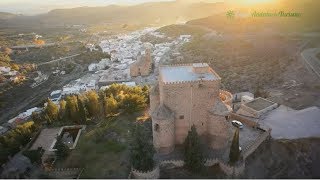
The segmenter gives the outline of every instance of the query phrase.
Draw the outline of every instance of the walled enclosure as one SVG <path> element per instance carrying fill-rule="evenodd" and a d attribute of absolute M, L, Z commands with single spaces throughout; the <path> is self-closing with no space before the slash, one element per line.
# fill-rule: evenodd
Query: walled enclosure
<path fill-rule="evenodd" d="M 221 78 L 205 63 L 198 63 L 194 64 L 179 65 L 165 66 L 161 66 L 159 72 L 159 84 L 152 88 L 150 95 L 150 113 L 152 118 L 153 130 L 153 142 L 156 149 L 159 153 L 169 153 L 173 151 L 175 144 L 182 144 L 184 141 L 192 125 L 196 126 L 198 134 L 205 137 L 210 147 L 214 149 L 220 149 L 225 147 L 231 135 L 228 127 L 228 123 L 225 117 L 230 115 L 231 110 L 231 106 L 232 95 L 225 91 L 220 91 L 220 84 Z"/>

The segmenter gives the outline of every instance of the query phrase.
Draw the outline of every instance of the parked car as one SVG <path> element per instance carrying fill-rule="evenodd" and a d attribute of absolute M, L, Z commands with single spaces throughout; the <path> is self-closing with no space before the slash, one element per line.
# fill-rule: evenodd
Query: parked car
<path fill-rule="evenodd" d="M 232 125 L 241 129 L 243 128 L 243 125 L 240 121 L 234 120 L 232 121 Z"/>

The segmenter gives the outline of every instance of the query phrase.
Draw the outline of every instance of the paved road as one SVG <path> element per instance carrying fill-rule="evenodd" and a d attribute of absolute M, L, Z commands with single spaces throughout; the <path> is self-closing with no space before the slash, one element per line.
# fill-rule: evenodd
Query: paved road
<path fill-rule="evenodd" d="M 77 53 L 79 54 L 76 54 L 69 56 L 57 59 L 42 63 L 37 64 L 37 66 L 46 65 L 44 64 L 49 64 L 60 61 L 65 60 L 69 58 L 72 58 L 80 55 L 82 53 Z"/>
<path fill-rule="evenodd" d="M 284 106 L 280 106 L 280 107 L 272 111 L 265 116 L 260 122 L 272 128 L 271 135 L 274 139 L 295 139 L 315 137 L 320 137 L 320 109 L 317 107 L 311 107 L 301 110 L 295 110 L 288 108 Z"/>
<path fill-rule="evenodd" d="M 319 52 L 320 54 L 320 48 L 309 48 L 311 49 L 307 49 L 301 52 L 301 56 L 304 61 L 305 61 L 307 66 L 320 78 L 320 61 L 316 56 Z"/>
<path fill-rule="evenodd" d="M 13 46 L 10 48 L 14 50 L 17 49 L 26 49 L 31 48 L 44 47 L 48 47 L 56 45 L 56 43 L 46 43 L 48 44 L 40 45 L 34 45 L 36 44 L 26 45 Z"/>

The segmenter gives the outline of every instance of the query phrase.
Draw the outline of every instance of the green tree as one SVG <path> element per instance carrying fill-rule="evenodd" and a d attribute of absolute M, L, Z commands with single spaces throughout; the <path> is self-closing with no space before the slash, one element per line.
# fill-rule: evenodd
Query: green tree
<path fill-rule="evenodd" d="M 10 63 L 12 61 L 9 55 L 4 53 L 0 52 L 0 61 L 6 63 Z"/>
<path fill-rule="evenodd" d="M 87 119 L 87 114 L 88 114 L 82 99 L 78 96 L 77 97 L 78 106 L 79 114 L 80 122 L 82 123 L 86 123 Z"/>
<path fill-rule="evenodd" d="M 30 142 L 30 138 L 31 138 L 33 134 L 38 128 L 34 123 L 33 121 L 30 121 L 23 124 L 19 125 L 14 129 L 11 130 L 4 135 L 2 136 L 0 136 L 0 149 L 4 149 L 0 153 L 4 154 L 8 153 L 11 155 L 13 155 L 20 151 L 20 147 L 22 147 L 26 145 L 26 144 Z M 5 159 L 7 158 L 3 158 L 2 160 Z"/>
<path fill-rule="evenodd" d="M 86 93 L 87 101 L 87 106 L 88 112 L 90 117 L 96 117 L 100 115 L 100 107 L 99 98 L 98 94 L 94 91 L 90 91 Z"/>
<path fill-rule="evenodd" d="M 68 121 L 79 122 L 78 105 L 77 101 L 77 97 L 75 96 L 68 96 L 66 99 L 66 116 L 65 116 Z"/>
<path fill-rule="evenodd" d="M 148 137 L 147 133 L 145 129 L 141 124 L 137 124 L 133 130 L 132 133 L 133 140 L 131 141 L 130 156 L 130 160 L 132 167 L 138 170 L 143 171 L 148 171 L 153 169 L 155 164 L 153 157 L 155 151 L 153 145 L 150 140 L 146 139 L 146 137 Z"/>
<path fill-rule="evenodd" d="M 24 155 L 30 159 L 32 163 L 36 163 L 40 165 L 42 160 L 42 158 L 41 160 L 43 154 L 45 150 L 41 147 L 37 147 L 39 148 L 36 150 L 34 150 L 24 151 L 23 154 Z"/>
<path fill-rule="evenodd" d="M 45 112 L 47 116 L 48 120 L 47 118 L 48 123 L 52 123 L 50 122 L 55 121 L 58 119 L 59 113 L 59 107 L 55 104 L 49 99 L 48 98 L 46 109 L 45 107 Z"/>
<path fill-rule="evenodd" d="M 14 70 L 19 71 L 20 69 L 20 68 L 18 64 L 11 64 L 11 68 Z"/>
<path fill-rule="evenodd" d="M 8 157 L 10 154 L 9 150 L 7 149 L 9 148 L 5 148 L 3 145 L 2 146 L 0 142 L 0 164 L 3 164 L 7 162 L 8 158 Z M 0 139 L 2 139 L 1 136 Z"/>
<path fill-rule="evenodd" d="M 67 145 L 64 144 L 62 140 L 62 135 L 61 135 L 57 137 L 57 140 L 55 146 L 56 150 L 55 152 L 57 159 L 61 159 L 60 160 L 64 159 L 69 155 L 70 151 L 70 150 Z"/>
<path fill-rule="evenodd" d="M 43 120 L 42 113 L 33 112 L 31 116 L 31 118 L 35 123 L 40 124 L 42 121 L 43 123 L 44 118 Z"/>
<path fill-rule="evenodd" d="M 204 158 L 203 153 L 200 142 L 200 139 L 196 130 L 196 128 L 194 125 L 190 128 L 192 129 L 189 131 L 184 143 L 184 154 L 185 166 L 190 170 L 193 172 L 196 172 L 202 169 L 204 165 Z"/>
<path fill-rule="evenodd" d="M 60 108 L 59 111 L 59 119 L 62 120 L 65 118 L 66 108 L 66 101 L 65 100 L 61 100 L 59 103 Z"/>
<path fill-rule="evenodd" d="M 150 87 L 147 85 L 146 85 L 142 87 L 142 92 L 145 98 L 147 103 L 149 104 L 150 102 L 149 95 Z"/>
<path fill-rule="evenodd" d="M 113 96 L 112 94 L 110 97 L 105 97 L 104 100 L 104 108 L 105 116 L 113 115 L 113 114 L 117 113 L 118 109 L 118 103 L 114 97 Z"/>
<path fill-rule="evenodd" d="M 130 113 L 136 112 L 145 109 L 147 105 L 146 100 L 143 95 L 135 94 L 129 94 L 125 96 L 122 102 L 122 106 L 125 111 L 125 112 Z"/>
<path fill-rule="evenodd" d="M 230 163 L 234 163 L 238 161 L 240 157 L 239 142 L 239 128 L 237 128 L 234 134 L 234 135 L 230 149 L 229 157 L 229 161 Z"/>

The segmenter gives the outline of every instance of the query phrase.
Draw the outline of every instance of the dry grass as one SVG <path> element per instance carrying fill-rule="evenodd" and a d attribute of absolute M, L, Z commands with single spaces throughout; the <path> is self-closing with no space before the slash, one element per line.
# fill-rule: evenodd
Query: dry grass
<path fill-rule="evenodd" d="M 129 155 L 129 151 L 130 131 L 136 120 L 145 116 L 143 113 L 139 113 L 132 115 L 120 115 L 116 117 L 109 118 L 100 122 L 97 126 L 88 126 L 85 133 L 81 135 L 77 147 L 66 160 L 62 162 L 58 162 L 56 166 L 61 167 L 83 167 L 85 168 L 80 178 L 127 178 L 130 170 Z M 110 133 L 116 134 L 115 137 L 110 137 Z"/>

